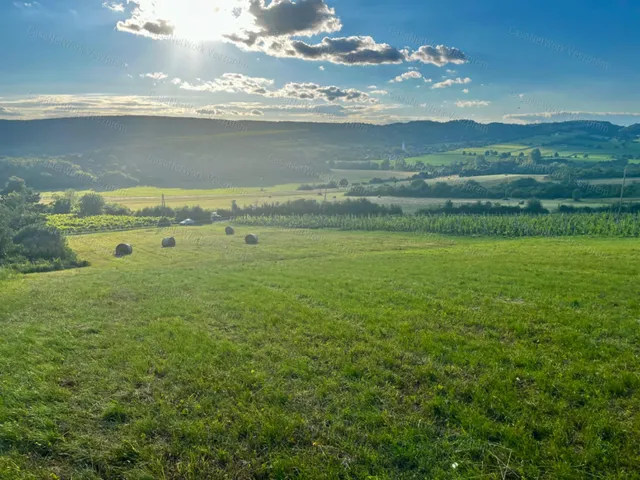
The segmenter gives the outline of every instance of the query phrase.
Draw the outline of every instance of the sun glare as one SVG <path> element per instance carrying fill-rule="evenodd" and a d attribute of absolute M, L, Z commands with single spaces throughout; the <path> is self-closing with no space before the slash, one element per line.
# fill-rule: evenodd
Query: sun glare
<path fill-rule="evenodd" d="M 228 35 L 254 29 L 254 19 L 248 12 L 248 2 L 244 0 L 182 0 L 178 2 L 174 0 L 157 0 L 154 5 L 153 12 L 146 12 L 156 18 L 168 20 L 175 28 L 175 36 L 195 41 L 205 41 L 218 40 Z"/>

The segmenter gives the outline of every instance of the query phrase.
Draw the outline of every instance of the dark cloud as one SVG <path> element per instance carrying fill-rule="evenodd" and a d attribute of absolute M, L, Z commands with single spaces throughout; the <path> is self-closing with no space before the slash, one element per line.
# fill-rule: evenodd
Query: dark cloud
<path fill-rule="evenodd" d="M 260 29 L 260 35 L 270 37 L 296 35 L 309 36 L 324 32 L 328 33 L 340 30 L 342 26 L 333 9 L 328 7 L 324 0 L 299 0 L 295 3 L 290 0 L 273 0 L 267 8 L 264 0 L 251 0 L 249 11 L 255 19 L 255 23 Z"/>
<path fill-rule="evenodd" d="M 284 56 L 292 56 L 307 60 L 326 61 L 339 64 L 358 65 L 395 64 L 401 63 L 406 59 L 406 53 L 387 44 L 378 44 L 371 36 L 352 36 L 348 37 L 331 38 L 325 37 L 319 44 L 308 44 L 302 41 L 295 40 L 290 42 Z"/>
<path fill-rule="evenodd" d="M 211 19 L 211 39 L 221 38 L 246 51 L 258 51 L 276 57 L 328 62 L 346 65 L 365 65 L 400 64 L 408 60 L 442 66 L 448 63 L 463 63 L 467 61 L 464 53 L 458 49 L 441 45 L 435 46 L 426 45 L 413 52 L 383 43 L 378 43 L 369 35 L 332 38 L 326 37 L 319 43 L 308 43 L 296 37 L 312 37 L 319 34 L 341 31 L 342 24 L 334 9 L 329 7 L 325 0 L 229 0 L 223 4 L 209 15 L 219 17 Z M 135 6 L 128 19 L 117 23 L 118 30 L 160 39 L 175 35 L 184 35 L 190 23 L 183 15 L 177 16 L 174 9 L 167 7 L 169 0 L 127 0 Z M 193 16 L 193 21 L 200 24 L 200 28 L 206 30 L 209 16 L 205 15 L 201 0 L 180 0 L 180 9 Z M 222 23 L 226 28 L 221 31 Z"/>
<path fill-rule="evenodd" d="M 119 21 L 116 26 L 117 30 L 122 31 L 126 31 L 138 34 L 148 34 L 159 37 L 172 35 L 174 33 L 175 27 L 165 20 L 160 19 L 155 21 L 142 21 L 140 17 L 133 17 L 125 21 Z"/>
<path fill-rule="evenodd" d="M 337 100 L 349 102 L 370 103 L 375 103 L 379 102 L 366 93 L 355 89 L 344 89 L 334 86 L 323 86 L 312 83 L 287 83 L 284 87 L 277 91 L 273 92 L 273 96 L 278 97 L 291 98 L 309 100 L 324 100 L 328 102 L 334 102 Z"/>

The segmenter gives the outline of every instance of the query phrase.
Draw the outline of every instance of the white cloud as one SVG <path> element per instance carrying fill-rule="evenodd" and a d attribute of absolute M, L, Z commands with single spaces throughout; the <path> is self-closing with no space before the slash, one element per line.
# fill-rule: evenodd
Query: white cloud
<path fill-rule="evenodd" d="M 388 95 L 388 91 L 384 90 L 373 90 L 369 92 L 374 95 Z"/>
<path fill-rule="evenodd" d="M 338 31 L 343 27 L 334 10 L 322 0 L 285 0 L 271 1 L 268 6 L 264 0 L 180 0 L 128 0 L 134 7 L 128 19 L 118 22 L 116 26 L 117 30 L 155 38 L 174 35 L 179 38 L 184 38 L 196 41 L 226 40 L 252 45 L 259 39 L 295 36 L 309 36 Z"/>
<path fill-rule="evenodd" d="M 143 115 L 186 116 L 193 115 L 194 109 L 190 103 L 164 97 L 143 96 L 73 95 L 44 95 L 0 101 L 0 117 L 5 116 L 4 109 L 13 112 L 20 112 L 20 116 L 30 119 L 45 118 L 82 117 L 123 115 Z"/>
<path fill-rule="evenodd" d="M 196 91 L 218 92 L 237 93 L 243 93 L 261 95 L 268 95 L 270 91 L 267 89 L 274 84 L 274 80 L 258 77 L 249 77 L 243 74 L 233 73 L 225 73 L 222 76 L 211 81 L 202 82 L 198 84 L 193 84 L 179 79 L 175 79 L 171 82 L 180 86 L 181 89 Z"/>
<path fill-rule="evenodd" d="M 462 91 L 464 94 L 468 94 L 469 93 L 469 89 L 465 89 L 467 88 L 463 89 Z"/>
<path fill-rule="evenodd" d="M 375 85 L 371 85 L 367 87 L 368 89 L 373 90 L 377 89 L 378 87 Z"/>
<path fill-rule="evenodd" d="M 123 3 L 109 2 L 105 1 L 102 5 L 103 7 L 118 13 L 123 12 L 125 11 L 125 7 Z"/>
<path fill-rule="evenodd" d="M 325 69 L 325 67 L 324 66 L 320 66 L 319 69 L 319 70 L 324 71 Z"/>
<path fill-rule="evenodd" d="M 271 89 L 275 82 L 271 79 L 256 77 L 249 77 L 245 75 L 236 73 L 227 73 L 211 81 L 202 81 L 198 79 L 199 83 L 194 84 L 176 78 L 171 82 L 185 90 L 196 91 L 238 93 L 251 94 L 274 98 L 291 98 L 309 100 L 318 100 L 332 103 L 338 101 L 365 103 L 377 103 L 378 101 L 367 93 L 356 89 L 345 89 L 335 86 L 324 86 L 313 83 L 299 83 L 291 82 L 278 89 Z"/>
<path fill-rule="evenodd" d="M 270 96 L 276 97 L 295 98 L 309 100 L 323 100 L 329 102 L 342 101 L 364 103 L 375 103 L 379 102 L 366 93 L 355 89 L 344 89 L 334 86 L 323 86 L 313 83 L 288 83 L 282 88 L 272 93 Z"/>
<path fill-rule="evenodd" d="M 139 76 L 142 78 L 148 78 L 153 79 L 158 81 L 166 79 L 168 75 L 161 72 L 154 72 L 156 73 L 152 73 L 142 74 Z"/>
<path fill-rule="evenodd" d="M 487 101 L 472 100 L 470 101 L 461 101 L 459 100 L 455 103 L 457 107 L 461 108 L 476 107 L 489 106 L 491 102 Z"/>
<path fill-rule="evenodd" d="M 389 83 L 400 83 L 406 80 L 413 79 L 419 79 L 424 78 L 422 74 L 416 70 L 410 70 L 400 75 L 389 81 Z"/>
<path fill-rule="evenodd" d="M 16 117 L 21 116 L 21 113 L 13 109 L 8 108 L 0 106 L 0 118 L 7 117 Z"/>
<path fill-rule="evenodd" d="M 440 82 L 436 83 L 431 87 L 434 89 L 445 88 L 450 87 L 457 84 L 467 84 L 472 82 L 471 78 L 467 77 L 466 78 L 462 78 L 450 79 Z"/>
<path fill-rule="evenodd" d="M 250 117 L 263 116 L 264 112 L 260 109 L 253 106 L 249 106 L 245 107 L 241 105 L 225 104 L 220 105 L 209 105 L 199 108 L 194 112 L 200 115 L 210 117 L 249 116 Z"/>
<path fill-rule="evenodd" d="M 458 64 L 462 64 L 467 62 L 466 55 L 460 50 L 456 48 L 439 45 L 435 47 L 428 45 L 419 48 L 408 56 L 408 61 L 415 61 L 427 64 L 432 64 L 441 67 L 449 63 Z"/>
<path fill-rule="evenodd" d="M 14 1 L 13 4 L 16 8 L 25 9 L 32 9 L 41 7 L 40 3 L 35 1 L 31 2 L 20 2 Z"/>
<path fill-rule="evenodd" d="M 158 39 L 186 39 L 195 42 L 222 40 L 233 44 L 245 51 L 262 52 L 268 55 L 281 58 L 296 58 L 309 61 L 325 61 L 338 64 L 357 65 L 399 64 L 409 60 L 442 66 L 448 63 L 466 63 L 466 57 L 459 49 L 443 46 L 423 46 L 412 53 L 408 50 L 377 42 L 370 36 L 365 35 L 345 37 L 324 37 L 319 43 L 311 44 L 295 37 L 311 37 L 322 34 L 331 34 L 342 30 L 342 24 L 334 9 L 328 6 L 325 0 L 268 0 L 245 0 L 127 0 L 127 5 L 133 5 L 128 18 L 117 23 L 116 30 Z M 124 4 L 108 0 L 102 5 L 112 10 L 122 11 Z"/>
<path fill-rule="evenodd" d="M 522 123 L 564 122 L 565 121 L 607 121 L 619 125 L 627 125 L 640 123 L 640 112 L 601 112 L 579 111 L 559 111 L 510 114 L 502 116 L 504 120 Z"/>

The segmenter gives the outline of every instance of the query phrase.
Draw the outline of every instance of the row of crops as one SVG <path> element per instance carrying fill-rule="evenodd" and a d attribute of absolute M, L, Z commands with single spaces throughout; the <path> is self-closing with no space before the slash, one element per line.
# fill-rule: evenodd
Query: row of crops
<path fill-rule="evenodd" d="M 95 216 L 81 217 L 71 214 L 61 214 L 59 215 L 50 215 L 47 222 L 49 226 L 66 234 L 74 234 L 118 230 L 122 230 L 157 226 L 160 218 L 152 217 L 119 216 L 111 215 L 99 215 Z"/>
<path fill-rule="evenodd" d="M 255 217 L 247 216 L 236 218 L 235 223 L 253 226 L 268 226 L 290 228 L 307 228 L 312 229 L 331 228 L 351 230 L 433 233 L 465 236 L 470 235 L 519 237 L 528 236 L 565 236 L 588 235 L 615 237 L 635 237 L 640 235 L 640 216 L 636 214 L 623 214 L 619 216 L 609 213 L 591 214 L 512 215 L 504 216 L 460 215 L 394 216 L 382 216 L 368 217 L 307 215 L 297 216 L 269 216 Z"/>

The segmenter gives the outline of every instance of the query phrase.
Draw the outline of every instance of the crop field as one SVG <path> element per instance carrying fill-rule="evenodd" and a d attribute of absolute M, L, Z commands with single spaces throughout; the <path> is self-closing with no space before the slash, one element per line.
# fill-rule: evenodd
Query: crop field
<path fill-rule="evenodd" d="M 296 190 L 299 184 L 288 184 L 265 188 L 247 187 L 241 187 L 224 189 L 194 190 L 174 188 L 142 187 L 129 188 L 110 192 L 100 192 L 105 198 L 107 202 L 122 204 L 134 210 L 160 205 L 164 193 L 166 205 L 170 207 L 194 206 L 198 205 L 204 208 L 213 209 L 230 209 L 234 199 L 240 207 L 265 203 L 283 202 L 299 199 L 324 199 L 324 190 L 318 190 L 304 191 Z M 345 189 L 328 189 L 327 194 L 327 200 L 332 201 L 344 198 Z M 42 203 L 51 203 L 53 193 L 47 193 L 42 195 Z M 81 195 L 86 192 L 77 193 Z"/>
<path fill-rule="evenodd" d="M 91 267 L 46 274 L 4 277 L 0 282 L 0 392 L 0 478 L 12 479 L 377 478 L 509 479 L 638 478 L 640 431 L 640 304 L 636 279 L 640 266 L 637 239 L 572 237 L 511 239 L 446 237 L 406 233 L 279 229 L 236 225 L 237 236 L 227 237 L 218 225 L 185 229 L 147 230 L 71 237 L 68 242 Z M 115 259 L 113 249 L 120 241 L 133 244 L 133 256 Z M 176 249 L 160 249 L 160 239 L 171 234 L 178 240 Z M 250 231 L 259 235 L 260 245 L 245 245 L 242 236 Z"/>
<path fill-rule="evenodd" d="M 426 208 L 443 205 L 447 200 L 451 200 L 454 205 L 468 204 L 479 201 L 484 202 L 489 201 L 503 205 L 514 206 L 522 204 L 523 200 L 516 199 L 500 200 L 490 200 L 485 197 L 479 197 L 474 199 L 464 198 L 462 199 L 426 198 L 398 197 L 383 196 L 379 197 L 366 197 L 369 201 L 383 205 L 397 205 L 401 206 L 404 214 L 412 214 L 421 209 Z M 550 210 L 554 210 L 560 205 L 583 206 L 595 207 L 608 205 L 617 199 L 609 199 L 595 200 L 591 201 L 587 199 L 577 203 L 570 199 L 555 199 L 553 200 L 540 200 L 543 207 Z M 632 198 L 627 200 L 631 202 Z"/>
<path fill-rule="evenodd" d="M 110 230 L 156 226 L 161 218 L 147 217 L 119 216 L 107 215 L 100 215 L 85 217 L 78 217 L 72 214 L 61 214 L 57 215 L 49 215 L 47 218 L 47 225 L 66 234 L 72 234 L 89 231 L 104 230 Z"/>
<path fill-rule="evenodd" d="M 624 214 L 598 213 L 593 214 L 511 215 L 494 216 L 486 215 L 453 214 L 449 215 L 360 217 L 350 216 L 324 216 L 314 215 L 257 217 L 245 216 L 237 218 L 235 222 L 251 226 L 318 229 L 329 228 L 338 228 L 344 230 L 411 232 L 426 234 L 434 234 L 513 237 L 534 236 L 572 236 L 595 235 L 610 237 L 640 237 L 640 216 L 633 214 Z"/>

